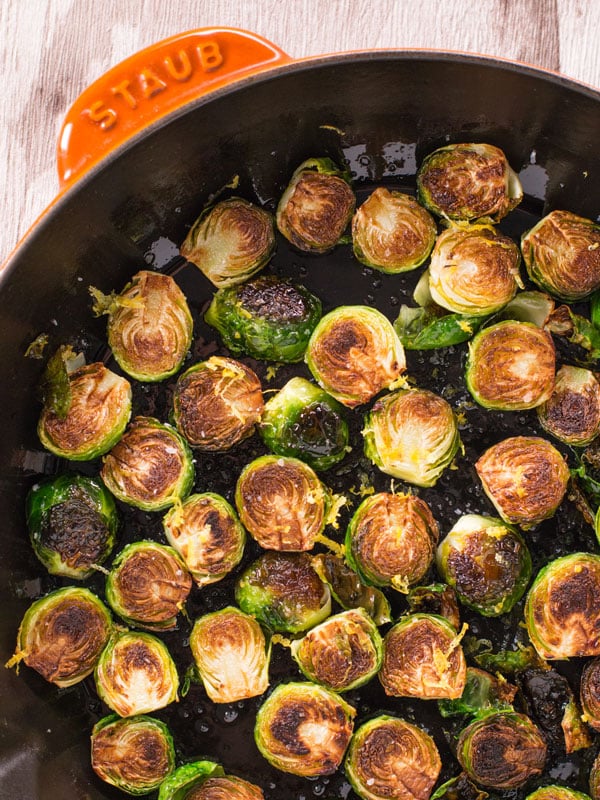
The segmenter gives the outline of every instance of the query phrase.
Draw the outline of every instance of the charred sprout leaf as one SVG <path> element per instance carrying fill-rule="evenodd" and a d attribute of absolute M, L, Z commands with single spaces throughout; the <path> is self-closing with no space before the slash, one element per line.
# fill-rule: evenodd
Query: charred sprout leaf
<path fill-rule="evenodd" d="M 79 682 L 92 673 L 101 654 L 111 635 L 112 621 L 109 612 L 100 600 L 87 589 L 69 586 L 52 592 L 33 603 L 26 612 L 19 628 L 15 654 L 5 666 L 10 667 L 17 665 L 21 660 L 44 678 L 60 687 L 68 687 Z"/>
<path fill-rule="evenodd" d="M 188 569 L 198 586 L 205 586 L 219 581 L 232 571 L 241 561 L 246 541 L 246 533 L 231 505 L 222 497 L 214 493 L 192 494 L 180 504 L 176 504 L 168 511 L 163 520 L 165 535 L 169 543 L 182 557 Z"/>
<path fill-rule="evenodd" d="M 301 285 L 270 275 L 264 275 L 240 285 L 219 290 L 214 296 L 205 315 L 205 321 L 219 332 L 227 348 L 233 353 L 270 361 L 292 363 L 302 361 L 310 337 L 322 314 L 321 301 Z"/>
<path fill-rule="evenodd" d="M 498 221 L 519 204 L 524 194 L 516 173 L 511 169 L 502 150 L 492 145 L 483 143 L 461 143 L 448 145 L 435 150 L 424 159 L 417 173 L 417 188 L 419 200 L 430 210 L 439 216 L 457 220 L 469 220 L 488 218 Z"/>
<path fill-rule="evenodd" d="M 572 695 L 565 708 L 563 718 L 561 722 L 561 728 L 563 735 L 565 753 L 570 754 L 579 750 L 589 748 L 593 743 L 592 733 L 583 718 L 582 711 L 576 699 Z"/>
<path fill-rule="evenodd" d="M 270 648 L 257 620 L 234 607 L 230 606 L 221 610 L 204 615 L 195 621 L 190 638 L 190 645 L 198 672 L 208 696 L 214 703 L 231 703 L 264 694 L 269 685 L 268 671 L 270 656 Z"/>
<path fill-rule="evenodd" d="M 104 781 L 131 795 L 143 795 L 158 789 L 163 780 L 172 772 L 175 766 L 175 753 L 173 740 L 168 728 L 162 721 L 143 715 L 122 719 L 115 714 L 100 719 L 93 728 L 91 736 L 91 760 L 94 771 Z"/>
<path fill-rule="evenodd" d="M 538 407 L 538 417 L 545 430 L 564 443 L 576 446 L 588 445 L 597 435 L 600 430 L 600 386 L 593 372 L 589 370 L 563 364 L 556 374 L 554 390 L 546 403 Z"/>
<path fill-rule="evenodd" d="M 529 636 L 540 657 L 551 660 L 600 655 L 600 555 L 580 552 L 567 555 L 554 560 L 540 570 L 529 591 L 525 608 L 525 619 Z"/>
<path fill-rule="evenodd" d="M 180 556 L 173 548 L 151 541 L 140 541 L 128 544 L 116 557 L 106 580 L 106 599 L 112 610 L 130 625 L 151 630 L 168 630 L 176 627 L 178 614 L 183 608 L 192 586 L 192 578 Z"/>
<path fill-rule="evenodd" d="M 113 497 L 99 480 L 80 475 L 64 475 L 35 485 L 28 494 L 26 502 L 26 516 L 30 538 L 35 554 L 51 574 L 81 580 L 90 576 L 109 556 L 114 546 L 119 522 Z"/>
<path fill-rule="evenodd" d="M 260 382 L 253 370 L 240 362 L 227 358 L 215 356 L 194 365 L 178 377 L 173 398 L 173 419 L 179 431 L 194 449 L 213 452 L 223 452 L 251 435 L 263 412 L 264 404 Z"/>
<path fill-rule="evenodd" d="M 437 231 L 435 222 L 429 213 L 410 195 L 383 187 L 379 187 L 365 200 L 354 215 L 352 222 L 352 237 L 354 254 L 359 261 L 368 266 L 393 274 L 415 269 L 426 260 L 433 246 Z"/>
<path fill-rule="evenodd" d="M 271 765 L 282 771 L 305 777 L 311 777 L 332 774 L 340 765 L 352 734 L 355 709 L 333 692 L 309 682 L 280 684 L 261 706 L 256 717 L 255 734 L 256 745 L 263 756 Z"/>
<path fill-rule="evenodd" d="M 190 492 L 194 478 L 194 469 L 191 451 L 183 438 L 175 429 L 153 418 L 139 416 L 134 419 L 117 445 L 105 456 L 101 476 L 108 489 L 121 501 L 146 511 L 158 511 L 173 505 Z"/>
<path fill-rule="evenodd" d="M 418 486 L 429 487 L 434 486 L 442 473 L 452 462 L 460 446 L 460 440 L 456 416 L 447 401 L 428 390 L 420 389 L 399 389 L 380 398 L 366 415 L 363 431 L 365 454 L 382 472 Z"/>
<path fill-rule="evenodd" d="M 162 708 L 178 699 L 178 691 L 179 681 L 176 667 L 167 648 L 163 642 L 154 636 L 147 633 L 122 632 L 114 635 L 103 651 L 95 668 L 95 677 L 96 689 L 101 700 L 120 716 L 125 717 L 148 713 Z"/>
<path fill-rule="evenodd" d="M 532 323 L 540 328 L 544 328 L 555 308 L 555 302 L 550 296 L 542 292 L 536 291 L 522 291 L 517 294 L 501 311 L 496 317 L 501 320 L 509 320 Z"/>
<path fill-rule="evenodd" d="M 425 586 L 417 586 L 410 589 L 407 596 L 407 600 L 411 613 L 417 613 L 434 614 L 446 618 L 457 631 L 460 627 L 460 614 L 455 590 L 450 586 L 440 583 L 436 583 Z"/>
<path fill-rule="evenodd" d="M 275 247 L 274 225 L 271 215 L 259 207 L 239 197 L 231 197 L 205 209 L 193 225 L 180 249 L 181 255 L 200 269 L 206 278 L 218 288 L 229 286 L 244 282 L 263 268 L 271 258 Z"/>
<path fill-rule="evenodd" d="M 570 474 L 566 463 L 560 452 L 549 442 L 539 437 L 529 436 L 508 437 L 489 448 L 476 462 L 475 467 L 486 494 L 504 521 L 528 529 L 553 516 L 565 496 Z"/>
<path fill-rule="evenodd" d="M 512 709 L 512 704 L 518 688 L 510 684 L 494 675 L 478 668 L 468 667 L 465 688 L 460 698 L 439 700 L 438 705 L 441 715 L 446 718 L 453 716 L 467 715 L 474 716 L 491 709 L 495 710 Z"/>
<path fill-rule="evenodd" d="M 548 400 L 554 387 L 555 371 L 555 348 L 550 334 L 531 323 L 504 321 L 490 326 L 478 332 L 470 344 L 465 377 L 468 389 L 476 402 L 486 408 L 511 411 L 534 408 Z"/>
<path fill-rule="evenodd" d="M 552 312 L 546 324 L 546 329 L 557 336 L 564 337 L 570 342 L 588 351 L 588 359 L 594 361 L 600 358 L 600 331 L 587 318 L 575 313 L 567 305 L 562 305 Z"/>
<path fill-rule="evenodd" d="M 58 413 L 53 409 L 54 401 L 48 400 L 41 413 L 38 424 L 38 433 L 41 443 L 55 455 L 72 460 L 90 460 L 106 453 L 120 438 L 129 420 L 131 413 L 131 387 L 128 381 L 107 369 L 102 363 L 96 362 L 82 367 L 69 374 L 67 382 L 70 394 L 70 402 Z"/>
<path fill-rule="evenodd" d="M 485 800 L 489 797 L 488 793 L 474 785 L 463 772 L 460 775 L 450 779 L 440 786 L 431 796 L 431 800 Z"/>
<path fill-rule="evenodd" d="M 340 306 L 324 316 L 313 332 L 306 353 L 306 362 L 313 376 L 322 388 L 345 406 L 352 408 L 367 402 L 382 390 L 391 387 L 404 371 L 406 366 L 403 348 L 389 320 L 377 310 L 367 306 Z"/>
<path fill-rule="evenodd" d="M 238 580 L 235 591 L 236 602 L 243 611 L 255 617 L 270 630 L 281 632 L 297 633 L 307 630 L 327 618 L 331 612 L 331 599 L 329 587 L 322 581 L 312 565 L 310 557 L 305 553 L 291 553 L 265 552 L 245 570 Z"/>
<path fill-rule="evenodd" d="M 368 682 L 378 671 L 381 665 L 383 654 L 382 640 L 376 625 L 363 609 L 351 609 L 330 617 L 307 633 L 303 638 L 292 642 L 291 651 L 294 658 L 306 678 L 333 691 L 341 693 L 358 687 Z"/>
<path fill-rule="evenodd" d="M 180 766 L 161 785 L 158 800 L 263 800 L 263 792 L 259 787 L 236 776 L 225 774 L 222 767 L 214 762 L 204 761 L 198 761 Z"/>
<path fill-rule="evenodd" d="M 305 161 L 295 171 L 279 202 L 276 213 L 276 224 L 281 234 L 300 250 L 315 253 L 326 253 L 339 243 L 352 217 L 355 206 L 355 197 L 350 185 L 350 175 L 341 169 L 329 158 L 313 158 Z"/>
<path fill-rule="evenodd" d="M 539 788 L 527 796 L 526 800 L 590 800 L 588 795 L 577 790 L 563 786 L 557 785 L 549 785 Z"/>
<path fill-rule="evenodd" d="M 395 797 L 399 800 L 429 800 L 431 792 L 441 770 L 441 759 L 433 739 L 422 729 L 402 719 L 387 715 L 381 715 L 366 722 L 357 729 L 352 738 L 345 761 L 346 774 L 355 792 L 364 800 L 382 800 Z"/>
<path fill-rule="evenodd" d="M 408 350 L 426 350 L 437 349 L 452 346 L 470 340 L 485 321 L 485 317 L 452 313 L 440 316 L 428 309 L 421 307 L 414 308 L 402 304 L 397 318 L 394 323 L 394 327 L 404 348 Z"/>
<path fill-rule="evenodd" d="M 521 247 L 525 264 L 530 278 L 543 289 L 565 301 L 572 302 L 586 297 L 600 287 L 600 226 L 589 219 L 584 218 L 567 211 L 555 210 L 544 217 L 531 229 L 522 236 Z"/>
<path fill-rule="evenodd" d="M 600 731 L 600 658 L 595 658 L 585 664 L 581 677 L 580 686 L 580 700 L 584 718 L 588 725 L 597 731 Z"/>

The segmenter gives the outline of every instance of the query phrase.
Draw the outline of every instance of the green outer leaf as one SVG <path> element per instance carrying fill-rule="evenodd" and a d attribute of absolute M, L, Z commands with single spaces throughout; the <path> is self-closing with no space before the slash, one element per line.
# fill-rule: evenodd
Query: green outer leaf
<path fill-rule="evenodd" d="M 69 373 L 66 365 L 65 356 L 70 349 L 62 344 L 49 359 L 41 379 L 39 389 L 42 401 L 45 407 L 53 412 L 60 419 L 66 419 L 72 400 L 69 377 Z"/>
<path fill-rule="evenodd" d="M 182 765 L 173 771 L 161 784 L 157 800 L 185 800 L 191 790 L 195 787 L 199 786 L 211 777 L 223 777 L 225 773 L 221 765 L 215 762 L 204 760 Z"/>
<path fill-rule="evenodd" d="M 482 711 L 491 709 L 498 710 L 513 710 L 512 705 L 499 698 L 497 692 L 498 679 L 493 675 L 477 668 L 467 667 L 467 681 L 462 696 L 456 699 L 442 699 L 437 701 L 440 713 L 444 718 L 461 715 L 477 715 Z"/>
<path fill-rule="evenodd" d="M 571 788 L 554 784 L 550 784 L 539 788 L 527 795 L 526 800 L 590 800 L 589 795 Z"/>
<path fill-rule="evenodd" d="M 412 308 L 402 304 L 399 314 L 394 323 L 394 327 L 404 347 L 408 350 L 429 350 L 447 347 L 459 344 L 469 340 L 489 317 L 466 315 L 453 313 L 442 316 L 436 316 L 423 307 Z"/>

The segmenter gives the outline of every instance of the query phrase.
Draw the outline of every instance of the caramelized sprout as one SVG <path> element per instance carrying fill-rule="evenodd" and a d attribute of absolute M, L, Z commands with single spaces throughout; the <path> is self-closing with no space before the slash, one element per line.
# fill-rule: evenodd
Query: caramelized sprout
<path fill-rule="evenodd" d="M 341 607 L 346 610 L 357 608 L 364 609 L 377 625 L 382 625 L 391 621 L 391 611 L 389 602 L 383 592 L 363 583 L 355 572 L 347 566 L 340 556 L 325 552 L 315 555 L 312 559 L 312 563 L 319 577 L 329 586 L 332 596 Z"/>
<path fill-rule="evenodd" d="M 435 583 L 427 586 L 417 586 L 410 589 L 407 596 L 408 607 L 412 613 L 420 613 L 433 614 L 443 617 L 448 620 L 457 631 L 460 627 L 460 614 L 455 590 L 451 586 L 441 583 Z"/>
<path fill-rule="evenodd" d="M 440 786 L 436 790 L 431 796 L 431 800 L 487 800 L 489 794 L 472 783 L 466 774 L 463 772 L 457 776 L 448 780 Z"/>
<path fill-rule="evenodd" d="M 589 370 L 568 365 L 562 365 L 556 374 L 554 389 L 548 400 L 537 409 L 539 420 L 544 429 L 556 438 L 567 444 L 578 446 L 589 444 L 600 432 L 600 386 L 593 372 Z"/>
<path fill-rule="evenodd" d="M 589 775 L 589 789 L 592 800 L 600 800 L 600 752 L 594 760 Z"/>
<path fill-rule="evenodd" d="M 438 701 L 438 705 L 440 712 L 443 717 L 470 715 L 474 716 L 490 710 L 512 709 L 512 704 L 518 688 L 508 683 L 503 679 L 479 668 L 467 667 L 467 674 L 466 683 L 461 697 L 456 699 L 446 699 Z"/>
<path fill-rule="evenodd" d="M 588 795 L 577 790 L 557 785 L 548 785 L 537 789 L 526 797 L 526 800 L 590 800 Z"/>
<path fill-rule="evenodd" d="M 600 658 L 595 658 L 585 664 L 581 677 L 580 686 L 580 700 L 584 718 L 588 725 L 597 731 L 600 731 Z"/>
<path fill-rule="evenodd" d="M 162 783 L 157 800 L 264 800 L 263 792 L 259 787 L 236 776 L 226 775 L 222 767 L 215 762 L 203 761 L 197 761 L 179 767 Z"/>
<path fill-rule="evenodd" d="M 243 282 L 261 270 L 269 261 L 274 251 L 275 243 L 273 220 L 270 214 L 259 207 L 239 197 L 231 197 L 205 209 L 194 223 L 180 249 L 181 255 L 200 269 L 204 276 L 218 288 L 229 286 Z"/>
<path fill-rule="evenodd" d="M 309 342 L 306 354 L 306 362 L 313 376 L 323 389 L 344 405 L 351 408 L 367 402 L 382 390 L 391 386 L 405 370 L 405 357 L 403 348 L 389 320 L 377 310 L 366 306 L 340 306 L 324 316 L 315 329 Z"/>
<path fill-rule="evenodd" d="M 309 682 L 280 684 L 261 706 L 256 717 L 255 736 L 256 745 L 263 756 L 271 765 L 282 771 L 305 777 L 312 777 L 332 774 L 340 765 L 352 734 L 355 710 L 335 693 Z"/>

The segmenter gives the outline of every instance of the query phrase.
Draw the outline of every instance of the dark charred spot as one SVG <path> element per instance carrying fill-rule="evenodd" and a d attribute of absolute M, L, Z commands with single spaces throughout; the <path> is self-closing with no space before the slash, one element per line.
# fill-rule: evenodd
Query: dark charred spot
<path fill-rule="evenodd" d="M 518 674 L 518 680 L 529 716 L 535 721 L 554 744 L 561 745 L 564 751 L 564 737 L 561 725 L 566 707 L 573 695 L 568 682 L 566 678 L 553 670 L 530 669 Z"/>
<path fill-rule="evenodd" d="M 346 446 L 346 438 L 344 434 L 343 420 L 340 415 L 328 406 L 322 403 L 313 403 L 302 410 L 294 423 L 288 430 L 288 436 L 289 446 L 307 455 L 320 456 L 339 452 Z"/>
<path fill-rule="evenodd" d="M 248 282 L 240 287 L 237 294 L 241 306 L 253 315 L 270 321 L 295 322 L 303 319 L 309 312 L 304 294 L 300 289 L 289 282 L 280 280 L 274 276 L 264 276 Z"/>
<path fill-rule="evenodd" d="M 125 668 L 134 670 L 141 669 L 153 668 L 157 666 L 160 668 L 159 662 L 156 656 L 148 647 L 144 642 L 135 640 L 128 644 L 122 654 Z"/>
<path fill-rule="evenodd" d="M 40 539 L 43 546 L 59 554 L 62 561 L 72 568 L 85 568 L 101 561 L 106 553 L 110 538 L 110 533 L 101 516 L 84 498 L 82 492 L 80 496 L 75 496 L 64 502 L 53 506 L 45 516 L 40 531 Z"/>
<path fill-rule="evenodd" d="M 105 630 L 105 622 L 91 606 L 82 602 L 70 600 L 61 605 L 53 616 L 52 621 L 52 631 L 54 636 L 75 642 L 88 638 L 95 631 Z"/>
<path fill-rule="evenodd" d="M 270 725 L 270 732 L 274 739 L 283 745 L 286 750 L 295 755 L 302 756 L 310 754 L 310 748 L 301 740 L 298 733 L 300 725 L 306 720 L 308 716 L 306 708 L 299 702 L 288 702 L 286 705 L 278 709 L 274 718 Z"/>
<path fill-rule="evenodd" d="M 410 592 L 408 598 L 410 608 L 413 613 L 422 613 L 435 614 L 446 618 L 456 629 L 460 629 L 460 614 L 455 591 L 451 586 L 446 586 L 439 590 L 434 587 L 423 586 L 425 587 L 417 587 Z"/>
<path fill-rule="evenodd" d="M 558 624 L 564 623 L 568 624 L 572 616 L 584 615 L 590 619 L 590 626 L 600 615 L 600 583 L 596 575 L 591 573 L 588 567 L 583 566 L 579 572 L 572 571 L 562 580 L 556 584 L 552 584 L 549 596 L 549 601 L 552 614 Z"/>

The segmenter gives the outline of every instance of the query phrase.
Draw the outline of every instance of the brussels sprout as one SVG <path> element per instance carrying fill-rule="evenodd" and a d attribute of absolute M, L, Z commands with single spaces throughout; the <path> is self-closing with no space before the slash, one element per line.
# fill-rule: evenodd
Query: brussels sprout
<path fill-rule="evenodd" d="M 109 345 L 115 359 L 124 372 L 139 381 L 150 382 L 163 380 L 172 375 L 179 369 L 192 343 L 193 321 L 185 296 L 172 277 L 165 274 L 144 270 L 137 273 L 119 295 L 104 296 L 90 286 L 90 291 L 96 299 L 95 310 L 97 314 L 108 314 L 107 334 Z"/>
<path fill-rule="evenodd" d="M 455 414 L 447 401 L 425 389 L 399 389 L 380 398 L 366 415 L 363 433 L 365 454 L 384 473 L 419 486 L 428 487 L 434 486 L 442 473 L 452 462 L 461 444 Z"/>
<path fill-rule="evenodd" d="M 436 583 L 425 586 L 417 586 L 410 589 L 407 596 L 408 607 L 412 613 L 423 613 L 437 615 L 446 618 L 457 631 L 460 627 L 460 614 L 455 590 L 450 586 L 440 583 Z"/>
<path fill-rule="evenodd" d="M 340 765 L 352 734 L 355 709 L 333 692 L 309 682 L 294 682 L 279 685 L 261 706 L 256 717 L 255 738 L 257 747 L 266 760 L 277 769 L 300 776 L 311 777 L 332 774 Z"/>
<path fill-rule="evenodd" d="M 345 692 L 367 683 L 378 671 L 381 665 L 383 654 L 382 640 L 376 625 L 363 609 L 351 609 L 332 616 L 312 629 L 301 639 L 292 641 L 291 653 L 306 678 L 336 692 Z"/>
<path fill-rule="evenodd" d="M 528 593 L 525 609 L 525 620 L 530 639 L 541 658 L 551 660 L 600 655 L 600 555 L 581 552 L 567 555 L 552 561 L 540 570 Z"/>
<path fill-rule="evenodd" d="M 255 617 L 268 628 L 274 631 L 294 633 L 305 631 L 327 618 L 331 612 L 331 597 L 329 587 L 322 582 L 312 565 L 310 557 L 305 553 L 291 553 L 265 552 L 245 570 L 238 580 L 235 591 L 236 601 L 243 611 Z"/>
<path fill-rule="evenodd" d="M 298 459 L 273 455 L 264 455 L 250 462 L 242 471 L 236 484 L 235 501 L 241 522 L 263 549 L 283 551 L 310 551 L 325 528 L 330 500 L 330 495 L 311 467 Z"/>
<path fill-rule="evenodd" d="M 203 451 L 224 452 L 252 434 L 263 412 L 264 404 L 260 382 L 254 371 L 245 365 L 232 359 L 214 356 L 207 360 L 193 365 L 178 378 L 173 397 L 173 419 L 179 431 L 191 446 Z"/>
<path fill-rule="evenodd" d="M 521 247 L 525 264 L 530 278 L 543 289 L 568 302 L 579 300 L 587 296 L 600 287 L 600 225 L 588 219 L 567 211 L 555 210 L 544 217 L 531 229 L 522 236 Z"/>
<path fill-rule="evenodd" d="M 101 476 L 108 489 L 121 501 L 146 511 L 158 511 L 171 506 L 189 493 L 194 481 L 194 468 L 192 454 L 184 439 L 177 431 L 153 418 L 139 416 L 134 419 L 117 445 L 105 456 Z"/>
<path fill-rule="evenodd" d="M 467 387 L 476 402 L 486 408 L 513 411 L 533 408 L 547 401 L 552 394 L 555 378 L 555 348 L 550 334 L 531 323 L 504 321 L 490 326 L 478 332 L 470 344 L 465 376 Z"/>
<path fill-rule="evenodd" d="M 527 322 L 534 324 L 541 329 L 545 327 L 555 308 L 555 302 L 550 296 L 542 292 L 533 291 L 521 291 L 500 311 L 496 318 L 502 320 L 509 320 Z"/>
<path fill-rule="evenodd" d="M 565 339 L 569 342 L 587 351 L 587 361 L 595 361 L 600 358 L 600 330 L 587 318 L 575 313 L 569 306 L 561 305 L 552 312 L 547 321 L 546 328 L 548 332 Z"/>
<path fill-rule="evenodd" d="M 113 611 L 129 624 L 150 630 L 168 630 L 176 627 L 178 614 L 182 609 L 192 587 L 192 578 L 180 556 L 173 548 L 151 541 L 139 541 L 128 545 L 116 556 L 106 580 L 106 599 Z"/>
<path fill-rule="evenodd" d="M 68 409 L 64 415 L 59 414 L 48 405 L 44 406 L 38 422 L 38 435 L 43 446 L 59 457 L 79 461 L 92 459 L 104 454 L 117 443 L 124 431 L 131 415 L 131 387 L 128 381 L 112 372 L 99 362 L 80 367 L 69 375 L 68 384 L 70 395 Z"/>
<path fill-rule="evenodd" d="M 176 667 L 166 646 L 161 640 L 148 633 L 120 632 L 113 636 L 103 651 L 95 668 L 95 679 L 96 689 L 101 700 L 120 716 L 125 717 L 148 713 L 162 708 L 178 699 L 179 680 Z"/>
<path fill-rule="evenodd" d="M 23 660 L 25 664 L 36 671 L 44 678 L 60 687 L 68 687 L 77 683 L 92 673 L 101 654 L 111 635 L 112 623 L 109 612 L 100 600 L 86 588 L 68 586 L 54 591 L 34 602 L 25 613 L 19 628 L 15 654 L 5 666 L 13 667 Z"/>
<path fill-rule="evenodd" d="M 470 340 L 485 321 L 485 317 L 473 315 L 454 314 L 445 314 L 438 316 L 436 308 L 435 313 L 430 309 L 421 307 L 415 308 L 402 304 L 398 316 L 394 323 L 394 327 L 403 346 L 408 350 L 429 350 L 449 347 Z"/>
<path fill-rule="evenodd" d="M 208 761 L 197 761 L 179 767 L 162 783 L 157 800 L 264 800 L 263 792 L 259 787 L 235 776 L 226 775 L 222 767 L 217 763 Z"/>
<path fill-rule="evenodd" d="M 113 498 L 100 481 L 80 475 L 62 475 L 56 478 L 35 485 L 28 494 L 26 501 L 26 514 L 29 533 L 34 552 L 51 574 L 81 580 L 90 576 L 98 565 L 105 561 L 114 547 L 119 522 Z"/>
<path fill-rule="evenodd" d="M 516 529 L 499 519 L 475 514 L 468 514 L 461 517 L 438 547 L 436 560 L 439 573 L 444 580 L 455 589 L 461 602 L 485 616 L 497 616 L 507 613 L 523 595 L 530 578 L 532 569 L 531 557 L 526 544 Z"/>
<path fill-rule="evenodd" d="M 431 566 L 439 534 L 438 526 L 428 505 L 417 496 L 403 494 L 377 493 L 365 499 L 356 510 L 347 528 L 345 545 L 347 560 L 365 582 L 379 586 L 391 586 L 400 591 L 407 592 L 409 586 L 419 582 Z"/>
<path fill-rule="evenodd" d="M 271 397 L 266 404 L 258 430 L 263 441 L 272 452 L 278 455 L 299 458 L 317 471 L 327 470 L 343 459 L 349 450 L 349 432 L 347 423 L 343 416 L 340 404 L 320 388 L 301 377 L 294 377 L 276 394 Z"/>
<path fill-rule="evenodd" d="M 275 243 L 273 220 L 270 214 L 259 207 L 239 197 L 233 197 L 207 207 L 193 224 L 180 249 L 181 255 L 196 266 L 210 282 L 218 288 L 229 286 L 245 281 L 262 269 L 269 261 L 274 251 Z"/>
<path fill-rule="evenodd" d="M 466 683 L 461 698 L 438 700 L 438 706 L 441 714 L 444 718 L 463 715 L 477 715 L 491 709 L 495 710 L 512 709 L 512 704 L 518 689 L 502 679 L 483 670 L 472 667 L 467 667 Z"/>
<path fill-rule="evenodd" d="M 143 715 L 122 719 L 115 714 L 100 719 L 93 728 L 91 736 L 91 763 L 96 774 L 104 781 L 131 795 L 143 795 L 158 789 L 163 780 L 172 772 L 175 766 L 175 755 L 173 739 L 166 725 L 159 720 Z"/>
<path fill-rule="evenodd" d="M 400 800 L 429 800 L 430 794 L 441 770 L 441 759 L 434 741 L 424 730 L 399 718 L 387 715 L 381 715 L 364 723 L 354 732 L 345 760 L 346 774 L 355 792 L 364 800 L 383 800 L 391 797 Z"/>
<path fill-rule="evenodd" d="M 594 760 L 589 775 L 589 789 L 592 800 L 600 800 L 600 752 Z"/>
<path fill-rule="evenodd" d="M 352 235 L 354 256 L 362 263 L 385 272 L 394 274 L 415 269 L 427 259 L 433 246 L 437 231 L 435 222 L 429 213 L 412 196 L 380 186 L 365 200 L 354 215 L 352 222 Z"/>
<path fill-rule="evenodd" d="M 519 275 L 520 253 L 516 244 L 508 237 L 498 232 L 490 225 L 476 225 L 468 227 L 453 226 L 442 232 L 435 242 L 429 267 L 429 286 L 432 298 L 438 305 L 452 312 L 482 316 L 491 314 L 503 307 L 515 296 L 518 287 L 522 287 Z"/>
<path fill-rule="evenodd" d="M 580 686 L 580 700 L 584 718 L 588 725 L 597 731 L 600 731 L 600 658 L 595 658 L 585 664 L 581 677 Z"/>
<path fill-rule="evenodd" d="M 447 781 L 439 787 L 431 796 L 431 800 L 487 800 L 489 794 L 472 783 L 464 772 L 459 775 Z"/>
<path fill-rule="evenodd" d="M 593 372 L 589 370 L 563 364 L 556 374 L 554 390 L 548 400 L 537 408 L 539 420 L 545 430 L 564 443 L 576 446 L 581 446 L 589 443 L 597 436 L 600 429 L 600 386 Z"/>
<path fill-rule="evenodd" d="M 169 543 L 182 557 L 188 569 L 198 586 L 202 587 L 219 581 L 232 571 L 242 560 L 246 539 L 246 533 L 231 505 L 220 495 L 213 493 L 192 494 L 168 511 L 163 520 L 165 535 Z"/>
<path fill-rule="evenodd" d="M 523 195 L 522 187 L 516 174 L 511 168 L 502 150 L 492 145 L 483 143 L 462 143 L 449 145 L 436 149 L 424 159 L 417 173 L 417 188 L 419 200 L 431 211 L 439 216 L 459 220 L 470 220 L 487 217 L 497 222 L 519 204 Z"/>
<path fill-rule="evenodd" d="M 412 614 L 403 618 L 390 629 L 384 639 L 384 656 L 379 678 L 387 695 L 395 697 L 414 697 L 425 699 L 457 698 L 462 695 L 466 681 L 466 662 L 460 642 L 461 637 L 445 618 L 427 614 Z"/>
<path fill-rule="evenodd" d="M 377 310 L 366 306 L 340 306 L 324 316 L 313 332 L 306 353 L 306 362 L 313 376 L 323 389 L 344 405 L 351 408 L 367 402 L 382 390 L 391 387 L 406 368 L 404 350 L 389 320 Z"/>
<path fill-rule="evenodd" d="M 496 789 L 512 789 L 520 787 L 530 778 L 542 773 L 546 759 L 547 747 L 539 730 L 527 716 L 510 711 L 498 711 L 473 722 L 461 732 L 457 746 L 457 757 L 462 767 L 470 778 L 483 786 Z"/>
<path fill-rule="evenodd" d="M 515 436 L 501 441 L 484 452 L 475 465 L 476 470 L 486 494 L 504 521 L 528 529 L 553 516 L 565 495 L 569 479 L 569 470 L 563 457 L 553 445 L 540 437 L 528 436 Z"/>
<path fill-rule="evenodd" d="M 383 593 L 379 590 L 362 583 L 358 575 L 346 565 L 340 557 L 331 553 L 319 553 L 312 558 L 312 563 L 321 580 L 327 583 L 336 602 L 345 610 L 363 608 L 378 626 L 391 621 L 391 611 L 389 602 Z"/>
<path fill-rule="evenodd" d="M 525 800 L 590 800 L 588 795 L 579 791 L 559 785 L 548 785 L 539 788 L 527 796 Z"/>
<path fill-rule="evenodd" d="M 352 217 L 355 206 L 355 196 L 349 184 L 349 174 L 339 169 L 330 158 L 312 158 L 303 162 L 295 171 L 279 202 L 276 213 L 276 223 L 281 234 L 300 250 L 315 253 L 324 253 L 330 250 L 341 241 L 345 230 Z"/>
<path fill-rule="evenodd" d="M 205 321 L 219 332 L 225 345 L 232 353 L 250 356 L 259 359 L 287 363 L 294 363 L 302 360 L 312 333 L 321 317 L 322 311 L 321 301 L 304 287 L 272 275 L 264 275 L 241 285 L 220 290 L 215 295 L 205 315 Z"/>
<path fill-rule="evenodd" d="M 195 621 L 190 638 L 190 644 L 196 667 L 208 696 L 214 703 L 230 703 L 264 694 L 269 684 L 268 674 L 270 651 L 261 628 L 254 618 L 234 607 L 229 606 L 221 610 L 204 615 Z"/>

